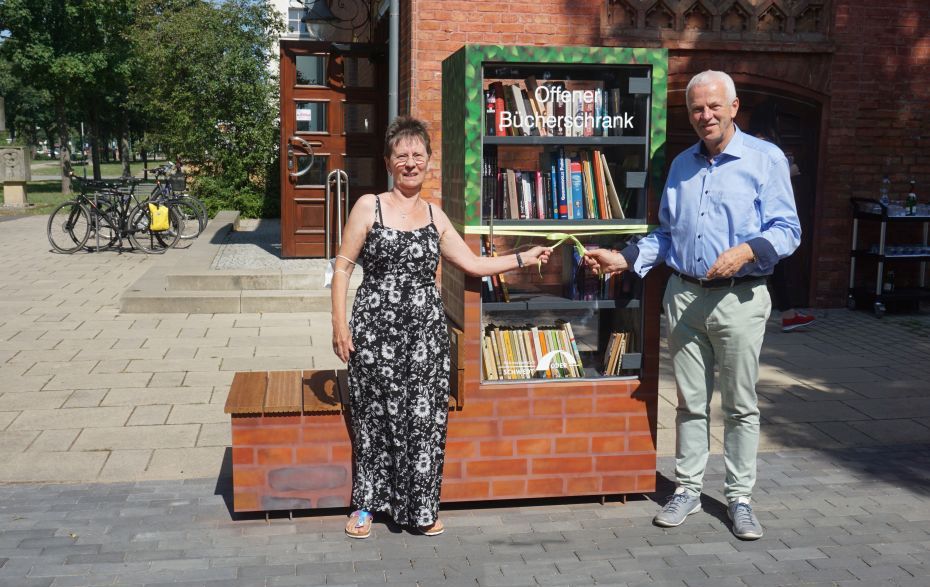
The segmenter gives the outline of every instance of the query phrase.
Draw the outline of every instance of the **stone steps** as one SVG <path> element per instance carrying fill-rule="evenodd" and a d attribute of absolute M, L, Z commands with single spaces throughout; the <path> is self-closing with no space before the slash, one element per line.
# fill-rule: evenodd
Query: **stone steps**
<path fill-rule="evenodd" d="M 184 290 L 153 292 L 135 292 L 124 295 L 121 302 L 121 311 L 129 313 L 194 313 L 201 314 L 224 313 L 282 313 L 327 312 L 331 310 L 330 291 L 326 290 L 319 291 L 277 290 Z M 350 304 L 353 297 L 350 292 Z"/>
<path fill-rule="evenodd" d="M 323 269 L 298 272 L 271 270 L 213 270 L 210 266 L 226 236 L 238 222 L 238 212 L 221 212 L 211 221 L 206 230 L 187 251 L 170 251 L 165 258 L 125 291 L 121 299 L 121 313 L 282 313 L 327 312 L 331 310 L 330 290 L 322 287 Z M 352 302 L 355 290 L 361 282 L 361 272 L 356 272 L 350 283 L 348 304 Z"/>

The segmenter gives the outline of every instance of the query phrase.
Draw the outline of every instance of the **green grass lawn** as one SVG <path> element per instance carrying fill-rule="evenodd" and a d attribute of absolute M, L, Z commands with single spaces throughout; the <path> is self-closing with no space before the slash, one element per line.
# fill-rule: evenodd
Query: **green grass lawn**
<path fill-rule="evenodd" d="M 34 206 L 23 208 L 0 209 L 0 216 L 40 215 L 49 213 L 60 203 L 71 198 L 62 194 L 60 180 L 52 181 L 33 181 L 27 183 L 26 201 Z M 0 193 L 0 202 L 4 201 L 1 193 Z"/>
<path fill-rule="evenodd" d="M 32 175 L 57 175 L 59 172 L 59 165 L 58 161 L 41 160 L 43 161 L 33 161 L 31 165 Z M 104 178 L 113 178 L 120 177 L 122 173 L 122 164 L 119 162 L 101 163 L 101 176 Z M 72 163 L 75 175 L 83 176 L 86 167 L 87 176 L 92 177 L 92 168 L 89 162 L 85 166 L 83 161 L 77 161 Z M 130 163 L 131 172 L 133 176 L 141 176 L 143 171 L 143 163 L 140 161 Z M 155 161 L 148 161 L 148 168 L 151 169 L 160 165 L 165 162 L 163 160 Z"/>

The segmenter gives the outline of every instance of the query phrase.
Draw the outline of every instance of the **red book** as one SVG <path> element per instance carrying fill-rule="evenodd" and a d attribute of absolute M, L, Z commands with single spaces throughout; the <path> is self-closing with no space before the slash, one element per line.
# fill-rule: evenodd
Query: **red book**
<path fill-rule="evenodd" d="M 494 92 L 495 108 L 495 114 L 496 136 L 506 136 L 509 134 L 508 129 L 503 126 L 503 113 L 506 108 L 504 100 L 504 92 L 503 83 L 499 81 L 491 83 L 490 88 Z"/>

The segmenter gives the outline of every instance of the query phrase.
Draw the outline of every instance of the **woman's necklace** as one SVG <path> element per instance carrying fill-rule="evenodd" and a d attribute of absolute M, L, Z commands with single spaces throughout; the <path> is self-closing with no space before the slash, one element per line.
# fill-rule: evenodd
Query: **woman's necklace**
<path fill-rule="evenodd" d="M 406 222 L 409 215 L 413 214 L 419 206 L 420 201 L 420 195 L 418 194 L 415 199 L 414 204 L 405 212 L 402 207 L 397 204 L 397 202 L 394 203 L 395 208 L 398 212 L 402 220 Z M 392 198 L 396 197 L 392 195 Z"/>

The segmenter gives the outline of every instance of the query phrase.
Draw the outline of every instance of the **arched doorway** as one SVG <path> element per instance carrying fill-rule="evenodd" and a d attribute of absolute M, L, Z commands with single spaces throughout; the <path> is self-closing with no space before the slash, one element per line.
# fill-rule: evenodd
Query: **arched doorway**
<path fill-rule="evenodd" d="M 815 205 L 818 174 L 822 109 L 821 101 L 813 96 L 806 96 L 777 87 L 768 86 L 762 81 L 742 76 L 734 76 L 740 101 L 737 123 L 742 130 L 747 130 L 754 111 L 762 108 L 769 114 L 781 148 L 797 166 L 797 173 L 791 178 L 802 229 L 802 243 L 794 254 L 781 262 L 785 266 L 792 306 L 809 307 L 812 291 L 812 279 Z M 668 130 L 666 148 L 667 166 L 680 153 L 698 140 L 690 125 L 685 104 L 685 87 L 692 74 L 671 80 L 668 97 Z"/>

